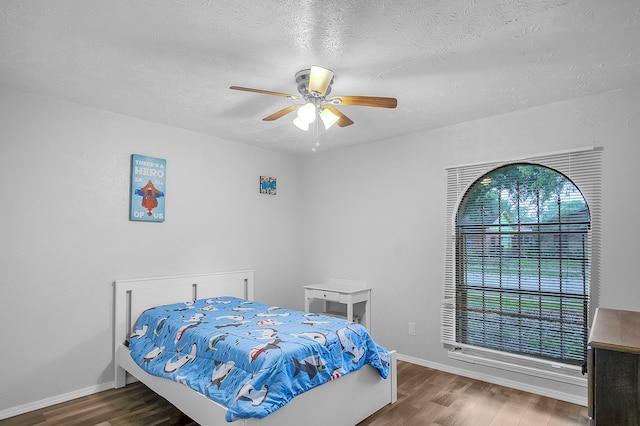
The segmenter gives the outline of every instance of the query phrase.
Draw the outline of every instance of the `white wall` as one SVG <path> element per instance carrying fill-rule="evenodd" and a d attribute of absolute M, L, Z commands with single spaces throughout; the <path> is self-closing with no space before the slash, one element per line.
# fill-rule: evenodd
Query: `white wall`
<path fill-rule="evenodd" d="M 318 154 L 303 161 L 304 216 L 313 226 L 304 226 L 304 276 L 306 282 L 320 282 L 331 277 L 364 279 L 372 286 L 373 335 L 380 343 L 405 355 L 446 367 L 523 383 L 582 398 L 586 397 L 586 389 L 476 366 L 448 359 L 443 345 L 439 343 L 441 287 L 444 277 L 445 205 L 445 167 L 506 159 L 595 145 L 604 147 L 603 186 L 603 248 L 601 270 L 600 306 L 640 311 L 640 265 L 636 243 L 640 240 L 640 228 L 629 221 L 640 208 L 638 193 L 640 146 L 640 86 L 628 89 L 559 103 L 380 142 Z M 407 322 L 416 322 L 417 336 L 408 336 Z"/>
<path fill-rule="evenodd" d="M 300 306 L 302 294 L 287 290 L 300 287 L 300 192 L 298 162 L 294 157 L 233 143 L 174 128 L 3 88 L 0 92 L 0 242 L 2 250 L 0 258 L 0 332 L 2 339 L 0 354 L 0 411 L 113 381 L 112 354 L 112 283 L 115 279 L 255 268 L 257 299 L 282 306 Z M 128 221 L 131 153 L 167 159 L 166 222 L 146 223 Z M 278 192 L 275 197 L 258 194 L 260 174 L 278 178 Z"/>

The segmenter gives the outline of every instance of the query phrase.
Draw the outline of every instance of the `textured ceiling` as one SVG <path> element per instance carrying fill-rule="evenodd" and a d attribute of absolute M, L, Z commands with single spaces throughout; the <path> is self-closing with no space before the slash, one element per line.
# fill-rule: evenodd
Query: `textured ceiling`
<path fill-rule="evenodd" d="M 252 145 L 295 153 L 309 153 L 317 135 L 322 151 L 430 129 L 573 98 L 640 84 L 640 3 L 636 0 L 450 0 L 322 1 L 248 0 L 227 2 L 199 0 L 0 0 L 0 84 Z M 339 109 L 356 123 L 350 127 L 304 132 L 292 125 L 293 113 L 271 123 L 261 119 L 295 102 L 282 97 L 228 90 L 233 85 L 297 94 L 294 73 L 313 65 L 321 65 L 336 71 L 331 95 L 363 95 L 397 97 L 397 109 L 343 106 Z"/>

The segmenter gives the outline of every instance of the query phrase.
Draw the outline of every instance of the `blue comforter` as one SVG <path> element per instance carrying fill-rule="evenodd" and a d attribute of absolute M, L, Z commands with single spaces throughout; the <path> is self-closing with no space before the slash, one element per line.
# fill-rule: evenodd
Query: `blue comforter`
<path fill-rule="evenodd" d="M 180 382 L 208 396 L 228 408 L 226 421 L 250 417 L 261 418 L 280 408 L 297 395 L 360 368 L 366 363 L 377 369 L 385 380 L 389 371 L 389 353 L 373 341 L 364 326 L 333 317 L 279 308 L 232 297 L 220 297 L 157 307 L 145 311 L 139 318 L 129 339 L 129 345 L 133 359 L 148 373 Z"/>

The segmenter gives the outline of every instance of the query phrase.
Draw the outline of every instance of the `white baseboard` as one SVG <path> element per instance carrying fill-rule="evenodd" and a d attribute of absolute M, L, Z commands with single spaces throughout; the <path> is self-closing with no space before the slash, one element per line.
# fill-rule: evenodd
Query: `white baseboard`
<path fill-rule="evenodd" d="M 577 395 L 560 392 L 550 389 L 526 384 L 493 376 L 453 367 L 402 354 L 397 354 L 397 359 L 399 360 L 461 376 L 483 381 L 547 397 L 556 399 L 583 406 L 588 406 L 588 398 Z"/>
<path fill-rule="evenodd" d="M 14 407 L 0 411 L 0 420 L 6 419 L 12 417 L 22 414 L 54 405 L 60 403 L 69 401 L 78 398 L 114 388 L 114 381 L 109 382 L 63 394 L 26 404 Z"/>

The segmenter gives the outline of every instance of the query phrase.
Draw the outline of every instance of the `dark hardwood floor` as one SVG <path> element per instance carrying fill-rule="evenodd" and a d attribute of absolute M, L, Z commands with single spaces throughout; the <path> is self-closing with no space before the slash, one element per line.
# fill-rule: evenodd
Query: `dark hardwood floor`
<path fill-rule="evenodd" d="M 499 426 L 590 425 L 586 407 L 483 382 L 404 362 L 398 361 L 398 403 L 385 407 L 362 422 L 357 426 L 446 425 Z M 144 426 L 158 425 L 197 426 L 194 422 L 166 401 L 138 382 L 124 388 L 105 391 L 1 421 L 0 426 L 51 426 L 58 425 L 115 426 L 119 425 Z"/>

